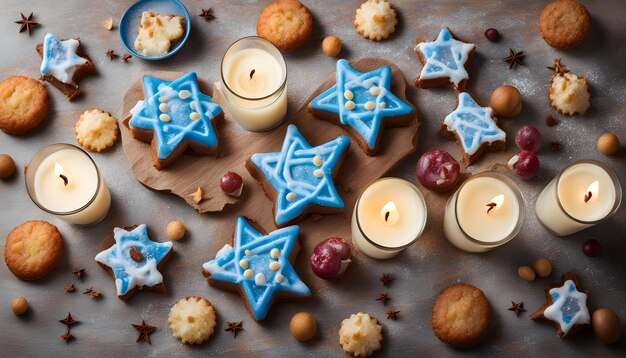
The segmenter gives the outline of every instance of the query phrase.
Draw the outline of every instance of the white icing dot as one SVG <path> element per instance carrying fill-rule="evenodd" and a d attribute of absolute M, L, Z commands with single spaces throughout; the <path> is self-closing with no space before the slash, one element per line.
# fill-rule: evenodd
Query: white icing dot
<path fill-rule="evenodd" d="M 189 117 L 190 117 L 191 120 L 196 120 L 200 119 L 200 114 L 196 112 L 192 112 Z"/>
<path fill-rule="evenodd" d="M 266 278 L 264 274 L 262 273 L 257 273 L 255 277 L 255 284 L 258 286 L 264 286 L 266 283 Z"/>
<path fill-rule="evenodd" d="M 289 193 L 286 195 L 286 199 L 291 202 L 291 201 L 295 200 L 297 196 L 296 195 L 295 193 Z"/>
<path fill-rule="evenodd" d="M 191 93 L 187 90 L 181 90 L 178 94 L 179 98 L 184 100 L 185 99 L 189 98 L 191 95 Z"/>
<path fill-rule="evenodd" d="M 244 259 L 240 260 L 239 264 L 241 268 L 246 269 L 249 267 L 249 263 L 247 259 Z"/>
<path fill-rule="evenodd" d="M 349 90 L 346 90 L 344 93 L 345 100 L 346 99 L 350 101 L 354 98 L 353 92 Z"/>
<path fill-rule="evenodd" d="M 367 101 L 364 106 L 366 109 L 370 111 L 374 110 L 375 106 L 375 103 L 371 101 Z"/>
<path fill-rule="evenodd" d="M 373 96 L 378 96 L 380 93 L 380 88 L 376 86 L 374 86 L 369 89 L 369 93 Z"/>
<path fill-rule="evenodd" d="M 276 261 L 274 261 L 269 264 L 269 268 L 274 271 L 278 270 L 280 267 L 280 263 Z"/>
<path fill-rule="evenodd" d="M 314 155 L 313 161 L 312 159 L 313 164 L 317 166 L 321 166 L 323 164 L 323 160 L 320 158 L 322 157 L 320 157 L 316 155 L 315 157 Z"/>
<path fill-rule="evenodd" d="M 164 103 L 168 101 L 168 98 L 166 96 L 162 96 L 158 98 L 158 100 L 160 103 Z"/>
<path fill-rule="evenodd" d="M 355 103 L 352 101 L 347 101 L 345 104 L 345 108 L 348 110 L 353 110 L 355 107 Z"/>
<path fill-rule="evenodd" d="M 246 269 L 243 274 L 243 276 L 249 279 L 253 277 L 253 270 L 249 269 Z"/>
<path fill-rule="evenodd" d="M 324 174 L 323 170 L 319 169 L 318 169 L 313 172 L 314 176 L 320 178 L 318 177 L 322 177 Z"/>
<path fill-rule="evenodd" d="M 169 122 L 171 119 L 169 115 L 165 114 L 161 114 L 159 117 L 160 120 L 164 122 Z"/>
<path fill-rule="evenodd" d="M 246 256 L 252 256 L 252 254 L 251 250 L 245 250 L 244 252 Z"/>
<path fill-rule="evenodd" d="M 165 103 L 161 103 L 159 106 L 159 110 L 162 112 L 167 112 L 169 110 L 169 106 Z"/>
<path fill-rule="evenodd" d="M 277 274 L 276 274 L 275 278 L 276 282 L 281 283 L 285 282 L 287 281 L 284 275 L 283 275 L 279 273 Z"/>
<path fill-rule="evenodd" d="M 196 108 L 197 107 L 195 102 L 191 102 L 189 105 L 191 109 L 195 110 Z"/>
<path fill-rule="evenodd" d="M 380 108 L 386 108 L 387 105 L 386 102 L 382 102 L 379 104 Z"/>
<path fill-rule="evenodd" d="M 270 256 L 275 259 L 280 255 L 280 250 L 276 248 L 272 248 L 270 252 Z"/>

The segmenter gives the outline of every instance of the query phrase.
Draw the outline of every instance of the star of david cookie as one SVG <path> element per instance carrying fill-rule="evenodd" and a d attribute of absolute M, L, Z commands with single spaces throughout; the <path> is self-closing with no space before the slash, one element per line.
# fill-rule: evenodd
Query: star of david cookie
<path fill-rule="evenodd" d="M 497 126 L 496 120 L 490 107 L 481 107 L 467 92 L 461 92 L 458 96 L 457 105 L 456 109 L 446 117 L 442 125 L 443 132 L 449 136 L 454 137 L 462 152 L 465 165 L 468 166 L 476 160 L 486 151 L 497 151 L 505 149 L 506 133 Z"/>
<path fill-rule="evenodd" d="M 309 103 L 308 108 L 313 115 L 341 126 L 346 129 L 368 155 L 373 156 L 378 152 L 384 127 L 408 126 L 413 118 L 414 108 L 394 95 L 390 89 L 392 74 L 390 66 L 383 66 L 367 73 L 360 72 L 351 67 L 348 61 L 342 59 L 337 62 L 336 71 L 336 81 L 335 85 L 323 92 Z"/>
<path fill-rule="evenodd" d="M 257 228 L 245 218 L 240 216 L 237 220 L 235 231 L 233 235 L 233 246 L 227 244 L 217 252 L 215 259 L 203 264 L 203 273 L 208 279 L 208 283 L 212 286 L 233 291 L 238 291 L 244 299 L 248 310 L 254 320 L 259 321 L 265 319 L 273 302 L 281 300 L 287 300 L 306 299 L 311 295 L 311 291 L 299 277 L 292 265 L 299 249 L 298 238 L 299 226 L 291 226 L 273 231 L 266 235 L 261 234 Z"/>
<path fill-rule="evenodd" d="M 419 59 L 423 66 L 421 71 L 414 83 L 415 87 L 425 88 L 445 86 L 448 85 L 460 92 L 465 89 L 469 76 L 468 71 L 473 54 L 475 49 L 475 45 L 458 40 L 448 28 L 443 28 L 434 42 L 422 42 L 416 45 L 415 51 Z"/>
<path fill-rule="evenodd" d="M 138 102 L 131 112 L 132 116 L 128 122 L 132 138 L 151 143 L 154 166 L 157 170 L 161 170 L 171 164 L 188 149 L 193 153 L 204 155 L 218 155 L 218 136 L 215 123 L 223 118 L 223 113 L 221 107 L 211 101 L 211 97 L 200 92 L 195 72 L 189 72 L 172 82 L 145 75 L 142 80 L 145 99 Z"/>
<path fill-rule="evenodd" d="M 590 316 L 587 304 L 587 298 L 577 277 L 574 273 L 568 272 L 562 276 L 562 283 L 557 283 L 545 286 L 546 302 L 538 310 L 531 314 L 531 319 L 549 321 L 558 329 L 557 333 L 559 337 L 565 337 L 579 330 L 585 325 L 590 324 Z"/>
<path fill-rule="evenodd" d="M 344 204 L 334 185 L 334 179 L 342 163 L 350 141 L 346 136 L 340 136 L 334 140 L 315 147 L 310 145 L 298 130 L 292 123 L 287 129 L 282 148 L 280 152 L 254 154 L 247 159 L 246 167 L 253 177 L 260 182 L 267 196 L 275 202 L 274 213 L 274 221 L 277 227 L 282 227 L 293 224 L 307 215 L 313 213 L 325 214 L 337 212 L 344 208 Z"/>
<path fill-rule="evenodd" d="M 63 92 L 70 101 L 80 94 L 80 90 L 77 82 L 86 75 L 97 72 L 95 66 L 92 62 L 87 54 L 83 52 L 80 46 L 80 39 L 73 39 L 61 40 L 52 34 L 47 33 L 44 38 L 44 42 L 37 45 L 36 50 L 42 58 L 42 62 L 40 67 L 40 71 L 44 80 L 49 82 Z"/>
<path fill-rule="evenodd" d="M 121 300 L 126 300 L 142 289 L 163 293 L 166 291 L 160 271 L 169 259 L 172 253 L 172 242 L 161 243 L 150 240 L 147 233 L 147 228 L 144 223 L 130 231 L 120 228 L 114 228 L 114 234 L 115 244 L 108 249 L 101 252 L 95 257 L 96 262 L 114 277 L 117 290 L 117 295 Z"/>

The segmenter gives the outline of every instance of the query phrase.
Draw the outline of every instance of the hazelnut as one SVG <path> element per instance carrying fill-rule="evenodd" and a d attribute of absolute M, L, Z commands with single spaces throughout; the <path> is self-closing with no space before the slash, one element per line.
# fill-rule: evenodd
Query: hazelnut
<path fill-rule="evenodd" d="M 11 308 L 13 312 L 17 317 L 26 313 L 28 309 L 28 302 L 24 297 L 20 296 L 15 298 L 11 301 Z"/>
<path fill-rule="evenodd" d="M 490 106 L 495 113 L 497 115 L 505 117 L 515 117 L 520 113 L 522 106 L 522 102 L 521 95 L 517 88 L 509 85 L 497 87 L 493 92 L 490 101 Z"/>
<path fill-rule="evenodd" d="M 330 57 L 334 57 L 336 56 L 341 52 L 342 46 L 341 42 L 339 38 L 335 36 L 328 36 L 323 40 L 322 45 L 322 50 L 326 55 Z"/>
<path fill-rule="evenodd" d="M 526 281 L 530 282 L 535 280 L 536 276 L 536 274 L 533 268 L 528 266 L 520 266 L 518 269 L 517 274 L 518 272 L 519 277 Z"/>
<path fill-rule="evenodd" d="M 181 239 L 185 234 L 186 230 L 184 224 L 180 221 L 176 220 L 169 223 L 166 227 L 166 234 L 170 240 L 172 240 L 176 241 Z"/>
<path fill-rule="evenodd" d="M 598 138 L 597 143 L 597 148 L 602 154 L 607 155 L 612 155 L 616 153 L 619 149 L 620 143 L 618 138 L 615 134 L 611 133 L 606 133 Z"/>
<path fill-rule="evenodd" d="M 15 169 L 15 163 L 11 156 L 10 156 L 6 154 L 0 154 L 0 179 L 4 179 L 9 177 L 14 173 Z"/>
<path fill-rule="evenodd" d="M 533 264 L 533 267 L 537 275 L 538 276 L 542 278 L 548 277 L 551 274 L 552 270 L 552 266 L 549 260 L 545 258 L 540 258 L 536 260 L 535 260 Z"/>
<path fill-rule="evenodd" d="M 299 341 L 303 342 L 308 341 L 314 338 L 317 332 L 317 324 L 315 319 L 312 315 L 307 312 L 299 312 L 293 316 L 290 322 L 290 331 L 292 336 Z"/>

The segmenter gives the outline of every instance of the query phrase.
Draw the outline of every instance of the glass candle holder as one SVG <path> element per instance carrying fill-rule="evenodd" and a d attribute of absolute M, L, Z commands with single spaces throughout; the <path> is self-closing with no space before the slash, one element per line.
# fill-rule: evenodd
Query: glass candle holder
<path fill-rule="evenodd" d="M 352 239 L 355 246 L 368 256 L 378 259 L 387 259 L 396 255 L 419 239 L 425 227 L 427 216 L 427 211 L 423 195 L 416 186 L 405 180 L 397 178 L 382 178 L 369 185 L 361 194 L 356 202 L 352 217 Z"/>
<path fill-rule="evenodd" d="M 97 166 L 91 157 L 82 149 L 70 144 L 54 144 L 41 150 L 32 158 L 25 171 L 25 179 L 27 192 L 34 203 L 43 210 L 54 215 L 63 220 L 76 225 L 94 225 L 103 219 L 109 211 L 111 200 L 110 192 Z"/>
<path fill-rule="evenodd" d="M 509 178 L 501 174 L 490 172 L 484 172 L 468 178 L 447 202 L 444 217 L 444 233 L 447 239 L 456 247 L 464 251 L 476 253 L 489 251 L 510 241 L 518 234 L 524 220 L 524 207 L 522 195 L 516 184 Z"/>
<path fill-rule="evenodd" d="M 598 224 L 613 215 L 620 208 L 622 197 L 622 190 L 618 176 L 611 168 L 602 162 L 591 160 L 582 160 L 571 164 L 567 167 L 545 187 L 538 197 L 535 206 L 535 212 L 538 219 L 550 232 L 558 236 L 566 236 Z"/>
<path fill-rule="evenodd" d="M 225 100 L 224 105 L 233 118 L 240 126 L 249 131 L 266 131 L 274 128 L 282 123 L 287 110 L 287 93 L 286 89 L 287 73 L 286 65 L 283 57 L 279 50 L 270 42 L 262 38 L 253 36 L 240 39 L 231 45 L 224 55 L 221 64 L 221 85 Z"/>

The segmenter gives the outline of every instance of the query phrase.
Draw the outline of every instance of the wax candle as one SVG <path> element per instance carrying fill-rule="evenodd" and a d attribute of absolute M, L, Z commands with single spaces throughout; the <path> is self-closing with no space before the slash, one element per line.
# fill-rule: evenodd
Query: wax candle
<path fill-rule="evenodd" d="M 419 189 L 409 182 L 398 178 L 383 178 L 369 185 L 362 193 L 357 200 L 352 217 L 352 237 L 354 245 L 368 256 L 379 259 L 391 258 L 416 241 L 420 236 L 424 229 L 427 217 L 427 212 L 424 199 Z"/>
<path fill-rule="evenodd" d="M 27 190 L 33 202 L 45 211 L 51 213 L 68 222 L 80 225 L 89 225 L 97 223 L 105 217 L 109 210 L 111 199 L 110 193 L 95 163 L 89 155 L 80 148 L 67 144 L 56 144 L 45 148 L 35 155 L 29 164 L 26 171 L 26 182 Z"/>
<path fill-rule="evenodd" d="M 260 131 L 272 129 L 281 123 L 286 113 L 287 103 L 286 78 L 287 74 L 285 62 L 279 50 L 268 41 L 259 37 L 248 37 L 239 40 L 230 46 L 223 57 L 221 67 L 221 86 L 225 99 L 225 106 L 232 117 L 245 129 L 251 131 Z"/>
<path fill-rule="evenodd" d="M 547 229 L 556 235 L 561 236 L 569 235 L 595 225 L 606 219 L 616 212 L 621 204 L 622 192 L 621 185 L 617 176 L 613 170 L 602 162 L 588 160 L 576 162 L 566 168 L 544 188 L 537 200 L 535 206 L 535 212 L 538 219 Z"/>
<path fill-rule="evenodd" d="M 523 222 L 524 210 L 522 196 L 517 186 L 506 176 L 490 172 L 485 172 L 473 176 L 463 183 L 447 203 L 444 216 L 444 233 L 446 237 L 453 245 L 462 250 L 470 252 L 485 252 L 504 244 L 516 236 Z"/>

